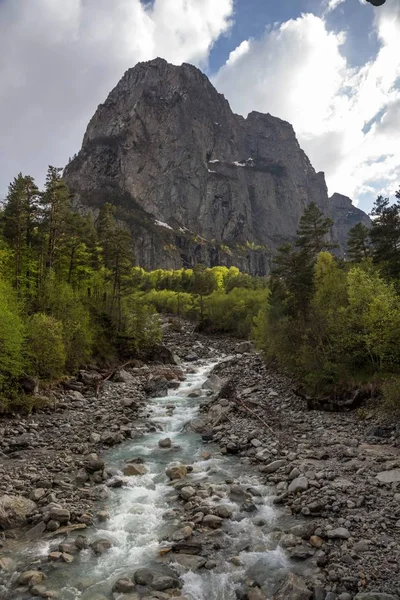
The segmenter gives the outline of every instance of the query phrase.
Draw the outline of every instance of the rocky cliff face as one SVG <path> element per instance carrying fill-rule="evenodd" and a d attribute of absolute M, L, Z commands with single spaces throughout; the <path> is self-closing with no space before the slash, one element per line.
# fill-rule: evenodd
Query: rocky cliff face
<path fill-rule="evenodd" d="M 146 268 L 191 266 L 197 263 L 236 265 L 245 270 L 261 274 L 268 272 L 271 258 L 277 246 L 293 237 L 305 206 L 312 201 L 336 221 L 335 232 L 342 246 L 348 229 L 366 216 L 336 195 L 329 201 L 323 173 L 316 173 L 307 157 L 300 147 L 290 124 L 268 114 L 250 113 L 246 119 L 233 113 L 226 99 L 216 91 L 206 76 L 192 65 L 173 66 L 160 58 L 129 69 L 90 121 L 79 153 L 65 169 L 65 177 L 73 193 L 75 205 L 81 209 L 96 211 L 106 201 L 118 206 L 118 217 L 132 229 L 138 264 Z"/>

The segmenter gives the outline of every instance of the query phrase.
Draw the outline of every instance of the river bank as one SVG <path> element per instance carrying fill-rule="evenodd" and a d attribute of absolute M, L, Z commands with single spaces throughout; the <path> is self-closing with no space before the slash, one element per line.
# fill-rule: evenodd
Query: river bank
<path fill-rule="evenodd" d="M 206 360 L 210 368 L 224 356 L 233 356 L 215 367 L 209 390 L 198 392 L 195 384 L 192 401 L 201 394 L 202 418 L 191 417 L 195 431 L 202 434 L 205 441 L 219 444 L 211 453 L 218 466 L 224 456 L 223 480 L 202 481 L 198 473 L 213 471 L 206 444 L 203 458 L 199 452 L 167 455 L 166 464 L 158 454 L 152 483 L 157 483 L 169 461 L 193 462 L 195 474 L 173 484 L 170 502 L 181 528 L 190 527 L 192 533 L 180 541 L 188 556 L 193 535 L 217 536 L 244 521 L 242 528 L 233 532 L 246 542 L 243 548 L 233 546 L 229 538 L 201 548 L 195 568 L 205 570 L 203 559 L 217 552 L 208 567 L 210 574 L 223 557 L 247 586 L 242 592 L 225 585 L 222 598 L 240 597 L 261 600 L 275 593 L 274 598 L 318 598 L 330 600 L 373 599 L 359 594 L 369 590 L 399 594 L 400 485 L 397 481 L 400 453 L 394 427 L 377 428 L 369 419 L 363 421 L 355 414 L 311 413 L 293 393 L 290 381 L 269 371 L 258 356 L 231 339 L 198 336 L 185 326 L 182 332 L 165 329 L 165 344 L 183 361 L 182 365 L 140 364 L 116 374 L 115 381 L 106 383 L 97 397 L 90 387 L 64 392 L 49 411 L 2 422 L 0 483 L 1 493 L 28 499 L 26 507 L 30 542 L 52 536 L 85 534 L 109 521 L 110 494 L 124 484 L 121 471 L 109 465 L 109 457 L 144 438 L 157 441 L 164 418 L 154 407 L 153 400 L 188 381 Z M 283 597 L 268 589 L 257 571 L 242 573 L 242 561 L 259 552 L 277 552 L 291 563 L 279 575 L 299 577 Z M 13 547 L 17 547 L 21 529 L 5 531 L 3 556 L 0 562 L 5 577 L 13 571 Z M 197 600 L 200 583 L 186 576 L 183 591 Z M 237 483 L 243 475 L 255 477 L 256 487 L 252 492 Z M 260 505 L 274 495 L 274 516 L 265 520 L 265 509 Z M 53 558 L 56 565 L 68 562 L 70 553 L 66 550 Z M 209 590 L 216 589 L 209 575 L 204 598 L 220 597 Z M 168 420 L 177 408 L 172 401 L 162 406 Z M 254 519 L 258 518 L 263 540 L 254 541 Z M 272 582 L 283 567 L 279 560 L 269 577 Z M 72 598 L 101 598 L 90 590 Z M 232 499 L 232 485 L 239 487 L 244 497 Z M 217 516 L 217 505 L 227 506 L 228 516 Z M 152 589 L 152 597 L 163 598 L 164 591 Z M 113 597 L 130 598 L 117 589 Z M 175 423 L 178 434 L 185 419 Z M 129 593 L 137 600 L 135 585 Z"/>

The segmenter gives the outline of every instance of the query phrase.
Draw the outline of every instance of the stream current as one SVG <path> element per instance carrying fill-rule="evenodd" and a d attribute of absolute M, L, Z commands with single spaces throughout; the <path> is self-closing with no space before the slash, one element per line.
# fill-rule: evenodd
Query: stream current
<path fill-rule="evenodd" d="M 57 591 L 59 600 L 104 600 L 130 597 L 116 594 L 111 591 L 116 580 L 123 577 L 131 577 L 138 568 L 146 567 L 157 569 L 161 563 L 179 574 L 182 583 L 181 594 L 189 600 L 237 600 L 244 582 L 256 581 L 265 590 L 271 590 L 278 579 L 286 573 L 290 566 L 284 554 L 274 541 L 274 531 L 279 514 L 270 502 L 271 490 L 263 484 L 256 471 L 237 456 L 222 455 L 216 444 L 205 445 L 200 435 L 191 431 L 187 424 L 197 416 L 200 403 L 208 394 L 202 387 L 217 361 L 199 361 L 193 370 L 192 364 L 178 389 L 169 392 L 167 396 L 150 399 L 147 408 L 149 421 L 155 424 L 154 430 L 139 439 L 124 443 L 104 456 L 107 466 L 121 471 L 128 461 L 139 456 L 148 472 L 140 476 L 126 477 L 123 488 L 110 488 L 110 497 L 97 508 L 109 511 L 110 519 L 83 532 L 90 540 L 109 539 L 113 547 L 100 556 L 96 556 L 90 549 L 81 551 L 70 565 L 57 563 L 47 572 L 46 589 Z M 212 486 L 213 493 L 203 501 L 210 506 L 222 504 L 232 512 L 232 517 L 224 520 L 222 529 L 199 534 L 199 539 L 204 541 L 204 535 L 220 541 L 216 551 L 209 558 L 215 562 L 214 568 L 189 571 L 174 562 L 174 552 L 160 557 L 160 548 L 168 545 L 167 539 L 173 532 L 182 527 L 182 500 L 178 499 L 174 488 L 165 473 L 166 468 L 173 463 L 191 465 L 194 469 L 187 476 L 187 485 Z M 42 559 L 61 542 L 65 542 L 65 537 L 29 544 L 16 558 L 19 565 L 23 555 L 25 563 L 33 563 L 35 556 Z M 252 493 L 252 510 L 243 510 L 242 500 L 232 499 L 232 484 Z M 9 594 L 0 597 L 22 600 L 32 597 L 28 594 L 16 595 L 9 589 Z M 172 440 L 172 449 L 159 448 L 158 441 L 167 437 Z M 152 593 L 143 589 L 143 596 L 152 597 Z M 193 397 L 194 390 L 202 390 L 197 397 Z M 79 530 L 66 541 L 73 541 Z M 205 460 L 204 451 L 212 455 Z M 280 515 L 280 523 L 287 518 Z"/>

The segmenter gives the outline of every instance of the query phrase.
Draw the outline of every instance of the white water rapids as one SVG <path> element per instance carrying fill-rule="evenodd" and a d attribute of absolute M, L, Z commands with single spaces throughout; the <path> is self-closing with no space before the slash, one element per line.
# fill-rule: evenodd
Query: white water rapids
<path fill-rule="evenodd" d="M 58 591 L 60 600 L 104 600 L 113 598 L 111 590 L 116 580 L 121 577 L 132 577 L 135 570 L 141 567 L 153 567 L 161 560 L 159 552 L 164 540 L 181 525 L 178 508 L 182 506 L 165 473 L 166 466 L 174 462 L 193 465 L 193 472 L 188 475 L 189 484 L 200 482 L 213 485 L 219 494 L 222 503 L 233 508 L 233 517 L 224 521 L 221 548 L 215 555 L 216 568 L 184 572 L 181 567 L 180 573 L 183 582 L 182 595 L 191 600 L 236 600 L 242 582 L 256 579 L 268 588 L 288 566 L 285 556 L 270 540 L 278 514 L 269 503 L 269 490 L 262 484 L 256 471 L 250 470 L 249 465 L 238 457 L 222 455 L 215 444 L 204 445 L 201 436 L 190 431 L 185 425 L 197 415 L 200 402 L 207 395 L 204 390 L 198 398 L 189 397 L 190 392 L 201 388 L 217 361 L 197 364 L 194 372 L 188 372 L 184 382 L 167 396 L 150 400 L 147 408 L 150 422 L 157 424 L 157 430 L 138 439 L 126 442 L 106 454 L 107 465 L 122 470 L 127 461 L 135 457 L 141 457 L 148 471 L 145 475 L 127 478 L 124 487 L 110 489 L 110 499 L 99 504 L 99 509 L 106 509 L 110 514 L 109 520 L 83 532 L 92 541 L 103 537 L 111 540 L 113 547 L 100 556 L 95 556 L 90 549 L 82 551 L 70 565 L 58 564 L 47 572 L 46 589 Z M 229 487 L 233 483 L 253 490 L 256 512 L 242 512 L 239 504 L 229 499 Z M 48 542 L 25 549 L 31 557 L 44 556 L 63 539 Z M 172 449 L 163 449 L 158 446 L 159 440 L 167 437 L 172 440 Z M 21 600 L 33 597 L 28 594 L 14 595 L 11 589 L 6 597 Z M 209 460 L 202 460 L 201 453 L 205 450 L 210 451 L 212 456 Z M 239 558 L 232 563 L 232 557 Z M 214 503 L 219 500 L 213 496 Z"/>

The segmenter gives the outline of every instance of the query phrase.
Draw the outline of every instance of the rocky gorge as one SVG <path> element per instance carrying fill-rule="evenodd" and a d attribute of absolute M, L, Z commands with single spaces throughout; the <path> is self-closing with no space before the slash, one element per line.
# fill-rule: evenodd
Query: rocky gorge
<path fill-rule="evenodd" d="M 307 410 L 307 402 L 296 395 L 291 381 L 267 367 L 250 343 L 194 333 L 190 324 L 177 331 L 164 323 L 164 348 L 151 363 L 136 362 L 116 371 L 101 387 L 98 371 L 84 371 L 63 390 L 54 391 L 50 404 L 26 417 L 16 416 L 1 420 L 0 504 L 1 550 L 0 598 L 28 599 L 35 597 L 92 600 L 131 600 L 178 597 L 191 599 L 306 600 L 398 600 L 400 589 L 400 439 L 398 426 L 384 419 L 370 407 L 354 412 L 333 413 Z"/>

